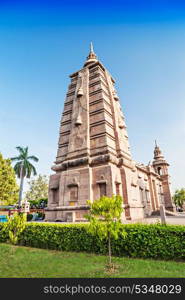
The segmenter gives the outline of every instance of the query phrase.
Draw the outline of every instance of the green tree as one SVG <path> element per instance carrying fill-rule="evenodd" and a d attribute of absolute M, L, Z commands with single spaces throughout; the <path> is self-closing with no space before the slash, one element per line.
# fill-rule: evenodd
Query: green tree
<path fill-rule="evenodd" d="M 18 190 L 19 190 L 18 186 L 16 182 L 16 178 L 14 170 L 11 165 L 11 160 L 9 159 L 4 159 L 1 153 L 0 154 L 0 204 L 3 205 L 10 205 L 16 203 L 18 199 Z"/>
<path fill-rule="evenodd" d="M 21 205 L 23 189 L 24 180 L 25 176 L 26 178 L 30 178 L 32 174 L 35 175 L 37 174 L 36 171 L 35 167 L 30 163 L 30 159 L 31 160 L 35 162 L 38 162 L 38 158 L 35 156 L 29 156 L 28 153 L 28 147 L 21 147 L 19 146 L 15 148 L 17 149 L 19 153 L 20 154 L 16 157 L 11 158 L 12 161 L 17 161 L 14 167 L 15 172 L 18 177 L 19 178 L 20 178 L 19 200 L 18 204 L 19 208 Z"/>
<path fill-rule="evenodd" d="M 181 209 L 182 207 L 185 202 L 185 189 L 183 188 L 182 187 L 179 191 L 178 188 L 175 192 L 175 194 L 173 196 L 173 200 L 176 206 L 179 206 Z"/>
<path fill-rule="evenodd" d="M 29 200 L 30 206 L 30 208 L 38 208 L 38 209 L 47 207 L 48 202 L 48 198 L 42 198 L 38 200 Z"/>
<path fill-rule="evenodd" d="M 92 202 L 88 200 L 87 202 L 90 207 L 90 213 L 86 217 L 90 223 L 88 229 L 90 233 L 94 235 L 98 235 L 101 240 L 106 239 L 108 244 L 108 252 L 109 260 L 108 267 L 112 267 L 111 241 L 113 238 L 117 240 L 120 235 L 125 238 L 126 234 L 121 225 L 121 215 L 123 211 L 123 206 L 122 208 L 123 201 L 121 196 L 118 195 L 114 196 L 114 194 L 111 198 L 103 196 L 99 199 Z"/>
<path fill-rule="evenodd" d="M 29 188 L 25 195 L 25 200 L 30 201 L 37 201 L 41 199 L 47 198 L 48 196 L 48 177 L 45 175 L 41 175 L 39 174 L 37 178 L 29 181 L 28 184 L 29 184 Z"/>

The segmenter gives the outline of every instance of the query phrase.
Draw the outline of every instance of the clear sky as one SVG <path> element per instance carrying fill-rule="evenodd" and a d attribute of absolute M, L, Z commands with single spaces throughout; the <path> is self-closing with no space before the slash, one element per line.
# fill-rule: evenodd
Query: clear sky
<path fill-rule="evenodd" d="M 130 0 L 88 1 L 58 1 L 54 0 L 48 1 L 0 1 L 0 151 L 5 157 L 16 156 L 15 146 L 29 146 L 30 153 L 40 157 L 37 166 L 38 173 L 45 174 L 51 174 L 50 168 L 56 156 L 60 120 L 67 88 L 69 81 L 68 75 L 81 68 L 88 54 L 90 40 L 94 43 L 95 51 L 102 62 L 116 80 L 116 85 L 126 119 L 129 138 L 133 159 L 146 164 L 153 159 L 154 140 L 156 139 L 170 165 L 170 171 L 173 190 L 180 187 L 185 187 L 185 161 L 184 157 L 185 149 L 185 1 L 134 1 Z"/>

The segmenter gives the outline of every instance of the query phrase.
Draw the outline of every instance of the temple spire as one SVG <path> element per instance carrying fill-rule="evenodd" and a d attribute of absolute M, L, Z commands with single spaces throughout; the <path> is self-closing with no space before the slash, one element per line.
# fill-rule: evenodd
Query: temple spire
<path fill-rule="evenodd" d="M 160 148 L 157 144 L 157 142 L 155 139 L 155 143 L 154 156 L 154 160 L 160 159 L 164 159 L 163 154 L 162 156 L 162 152 Z"/>
<path fill-rule="evenodd" d="M 97 57 L 94 51 L 93 44 L 91 41 L 90 46 L 90 51 L 86 61 L 84 65 L 85 66 L 90 63 L 97 62 Z"/>

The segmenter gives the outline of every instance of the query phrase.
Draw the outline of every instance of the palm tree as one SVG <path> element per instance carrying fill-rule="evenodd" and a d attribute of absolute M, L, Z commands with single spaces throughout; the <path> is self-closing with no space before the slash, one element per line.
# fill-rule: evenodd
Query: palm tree
<path fill-rule="evenodd" d="M 37 174 L 35 167 L 28 161 L 30 160 L 34 160 L 32 161 L 38 162 L 39 159 L 35 156 L 28 156 L 28 147 L 21 147 L 19 146 L 15 148 L 17 149 L 19 153 L 20 154 L 16 157 L 11 158 L 12 161 L 17 161 L 17 162 L 14 167 L 14 170 L 16 174 L 20 180 L 19 198 L 18 207 L 22 206 L 21 205 L 23 189 L 24 179 L 25 177 L 29 179 L 32 174 L 35 175 Z"/>

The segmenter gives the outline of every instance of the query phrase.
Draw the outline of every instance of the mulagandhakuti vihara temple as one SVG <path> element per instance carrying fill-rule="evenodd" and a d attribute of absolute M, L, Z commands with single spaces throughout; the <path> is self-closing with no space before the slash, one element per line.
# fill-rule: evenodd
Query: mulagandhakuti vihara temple
<path fill-rule="evenodd" d="M 121 108 L 120 101 L 114 86 L 115 82 L 113 78 L 104 66 L 98 59 L 91 43 L 90 52 L 82 68 L 74 73 L 70 75 L 71 81 L 69 85 L 64 105 L 60 126 L 60 131 L 56 161 L 52 169 L 56 173 L 50 176 L 48 206 L 46 209 L 46 220 L 50 221 L 54 221 L 58 220 L 71 222 L 84 221 L 84 214 L 87 214 L 89 208 L 87 204 L 87 199 L 94 201 L 104 194 L 110 197 L 114 194 L 120 194 L 123 199 L 123 206 L 124 208 L 122 218 L 128 220 L 140 219 L 150 215 L 154 212 L 159 210 L 160 203 L 164 205 L 166 209 L 173 210 L 173 206 L 170 188 L 168 169 L 169 164 L 165 159 L 158 145 L 155 145 L 153 162 L 146 166 L 135 162 L 132 158 L 129 145 L 127 129 L 125 122 L 125 118 Z"/>

